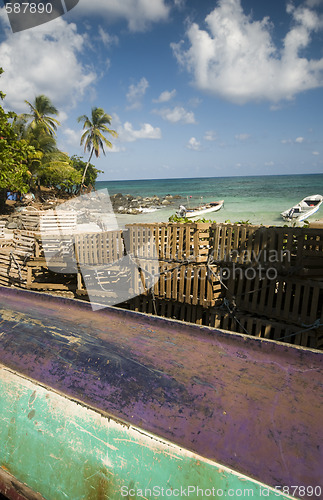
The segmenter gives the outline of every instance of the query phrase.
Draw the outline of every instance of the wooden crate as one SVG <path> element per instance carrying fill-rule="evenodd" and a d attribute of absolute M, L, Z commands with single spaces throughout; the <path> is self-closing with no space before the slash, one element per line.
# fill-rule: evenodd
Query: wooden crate
<path fill-rule="evenodd" d="M 193 323 L 202 325 L 204 314 L 206 310 L 202 305 L 194 305 L 179 302 L 172 300 L 168 300 L 157 298 L 152 298 L 151 296 L 143 295 L 135 297 L 122 306 L 138 312 L 143 312 L 149 314 L 155 314 L 159 316 Z"/>
<path fill-rule="evenodd" d="M 134 282 L 134 293 L 138 294 L 142 293 L 142 288 L 146 289 L 146 294 L 150 294 L 152 289 L 155 297 L 168 300 L 169 299 L 182 303 L 197 305 L 208 307 L 214 305 L 221 295 L 221 286 L 215 274 L 204 264 L 199 264 L 173 263 L 165 261 L 159 261 L 141 260 L 139 270 L 133 274 Z"/>
<path fill-rule="evenodd" d="M 319 329 L 307 330 L 299 326 L 277 321 L 269 321 L 268 319 L 245 313 L 237 312 L 231 313 L 225 308 L 221 308 L 215 307 L 205 308 L 200 305 L 181 303 L 173 300 L 161 299 L 157 297 L 153 300 L 152 296 L 137 296 L 122 306 L 139 312 L 151 314 L 156 314 L 160 316 L 207 326 L 223 329 L 229 331 L 292 344 L 315 349 L 323 349 L 323 331 Z"/>
<path fill-rule="evenodd" d="M 75 211 L 51 210 L 47 210 L 41 211 L 27 209 L 21 212 L 21 221 L 25 230 L 37 231 L 41 231 L 46 234 L 68 234 L 76 229 L 77 215 Z"/>
<path fill-rule="evenodd" d="M 140 259 L 158 259 L 163 261 L 176 262 L 181 262 L 186 261 L 200 263 L 207 261 L 209 252 L 210 224 L 196 223 L 181 224 L 171 223 L 158 223 L 154 224 L 131 224 L 126 226 L 129 232 L 130 247 L 129 252 Z"/>
<path fill-rule="evenodd" d="M 41 242 L 41 236 L 39 232 L 23 230 L 17 230 L 14 230 L 13 237 L 13 245 L 16 251 L 21 254 L 27 254 L 37 258 L 43 255 L 43 252 Z"/>
<path fill-rule="evenodd" d="M 315 275 L 323 275 L 323 229 L 306 228 L 274 227 L 232 224 L 213 224 L 211 230 L 211 252 L 213 262 L 223 265 L 248 265 L 260 264 L 269 267 L 274 267 L 280 272 L 293 270 L 294 274 Z"/>
<path fill-rule="evenodd" d="M 132 281 L 132 273 L 130 268 L 123 265 L 105 265 L 87 266 L 82 266 L 82 273 L 78 274 L 77 286 L 76 293 L 79 295 L 88 295 L 92 301 L 94 297 L 108 298 L 113 299 L 113 305 L 126 300 L 129 296 L 133 295 Z"/>
<path fill-rule="evenodd" d="M 81 265 L 91 265 L 112 263 L 117 261 L 123 257 L 124 253 L 124 246 L 122 236 L 122 231 L 108 231 L 96 233 L 84 234 L 75 234 L 75 250 L 78 262 Z"/>
<path fill-rule="evenodd" d="M 21 233 L 20 239 L 24 240 L 27 244 L 28 234 L 30 238 L 34 237 L 35 245 L 39 245 L 40 253 L 35 256 L 45 255 L 49 259 L 54 256 L 63 255 L 69 255 L 73 250 L 73 234 L 75 233 L 77 220 L 77 213 L 73 211 L 51 210 L 39 211 L 35 210 L 31 210 L 27 208 L 21 214 L 21 218 L 24 229 Z"/>
<path fill-rule="evenodd" d="M 24 255 L 22 255 L 14 250 L 14 248 L 5 248 L 0 250 L 0 268 L 1 284 L 9 286 L 13 285 L 21 287 L 26 288 L 27 282 L 27 260 Z"/>
<path fill-rule="evenodd" d="M 223 329 L 234 332 L 282 342 L 286 342 L 292 344 L 317 349 L 323 349 L 323 329 L 306 330 L 305 328 L 283 322 L 271 321 L 265 318 L 244 313 L 238 312 L 230 313 L 224 309 L 212 308 L 208 313 L 208 317 L 205 324 L 214 327 Z"/>
<path fill-rule="evenodd" d="M 323 322 L 323 282 L 296 278 L 290 276 L 273 279 L 264 278 L 260 280 L 258 275 L 255 279 L 248 279 L 242 274 L 235 278 L 233 276 L 225 282 L 228 289 L 226 293 L 229 302 L 234 302 L 238 310 L 263 315 L 267 317 L 292 323 L 301 326 L 305 324 L 310 325 L 317 321 Z"/>

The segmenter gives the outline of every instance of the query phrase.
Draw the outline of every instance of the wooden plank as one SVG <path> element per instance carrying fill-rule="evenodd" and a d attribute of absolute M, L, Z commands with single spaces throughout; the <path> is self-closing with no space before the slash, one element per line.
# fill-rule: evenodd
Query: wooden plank
<path fill-rule="evenodd" d="M 193 305 L 197 305 L 198 303 L 198 298 L 199 280 L 199 274 L 197 266 L 194 266 L 193 269 L 193 277 L 192 296 L 192 303 Z"/>
<path fill-rule="evenodd" d="M 183 264 L 180 268 L 179 279 L 179 284 L 178 299 L 180 302 L 184 302 L 185 296 L 185 267 Z"/>
<path fill-rule="evenodd" d="M 311 302 L 310 309 L 309 320 L 309 324 L 313 324 L 316 320 L 319 320 L 319 306 L 322 307 L 322 302 L 323 294 L 321 289 L 317 286 L 318 287 L 313 287 Z"/>
<path fill-rule="evenodd" d="M 192 285 L 192 280 L 193 266 L 192 264 L 188 264 L 186 267 L 186 271 L 185 290 L 185 301 L 187 304 L 191 304 L 192 302 L 192 291 L 191 293 Z"/>
<path fill-rule="evenodd" d="M 172 297 L 172 276 L 170 272 L 166 272 L 165 277 L 166 275 L 166 297 L 167 299 L 171 299 Z M 166 268 L 166 271 L 170 270 L 169 269 L 168 265 Z"/>
<path fill-rule="evenodd" d="M 200 300 L 200 304 L 204 306 L 208 306 L 207 299 L 207 281 L 206 277 L 207 273 L 207 269 L 205 265 L 201 265 L 203 266 L 200 266 L 200 294 L 199 298 Z"/>
<path fill-rule="evenodd" d="M 178 231 L 178 259 L 181 260 L 183 259 L 184 253 L 183 249 L 184 250 L 183 246 L 184 242 L 184 229 L 183 225 L 180 225 Z"/>

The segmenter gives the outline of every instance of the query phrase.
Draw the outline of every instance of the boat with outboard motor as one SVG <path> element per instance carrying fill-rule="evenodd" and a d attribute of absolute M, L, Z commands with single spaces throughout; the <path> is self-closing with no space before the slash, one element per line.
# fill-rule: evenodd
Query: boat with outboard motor
<path fill-rule="evenodd" d="M 323 201 L 323 196 L 318 194 L 312 195 L 305 198 L 295 205 L 280 214 L 285 220 L 290 221 L 294 220 L 295 221 L 301 222 L 305 220 L 309 217 L 316 213 L 319 209 Z"/>
<path fill-rule="evenodd" d="M 224 204 L 224 200 L 220 200 L 218 201 L 211 202 L 198 206 L 200 207 L 192 208 L 193 209 L 184 207 L 186 206 L 181 205 L 176 215 L 180 217 L 193 218 L 203 216 L 203 215 L 218 211 L 222 208 Z"/>

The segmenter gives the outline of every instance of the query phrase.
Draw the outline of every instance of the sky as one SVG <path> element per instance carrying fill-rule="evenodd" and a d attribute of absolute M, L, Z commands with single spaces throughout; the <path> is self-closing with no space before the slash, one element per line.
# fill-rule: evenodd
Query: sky
<path fill-rule="evenodd" d="M 60 127 L 57 135 L 59 148 L 71 155 L 88 157 L 79 144 L 83 126 L 77 120 L 80 115 L 91 115 L 91 107 L 101 107 L 112 117 L 111 128 L 118 132 L 118 138 L 109 137 L 114 147 L 92 162 L 102 171 L 98 180 L 145 179 L 315 173 L 323 173 L 323 0 L 79 0 L 78 4 L 66 14 L 45 24 L 16 33 L 12 32 L 5 9 L 0 5 L 0 66 L 5 70 L 0 80 L 0 89 L 7 94 L 3 106 L 18 113 L 28 112 L 25 100 L 31 101 L 39 94 L 46 94 L 59 110 Z"/>

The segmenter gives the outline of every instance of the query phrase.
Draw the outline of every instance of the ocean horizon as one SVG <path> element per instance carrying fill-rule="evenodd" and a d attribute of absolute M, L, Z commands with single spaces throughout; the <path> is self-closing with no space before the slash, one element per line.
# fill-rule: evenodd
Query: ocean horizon
<path fill-rule="evenodd" d="M 201 203 L 224 199 L 224 207 L 218 212 L 209 215 L 208 218 L 217 222 L 233 222 L 248 221 L 253 224 L 282 225 L 287 223 L 281 218 L 280 213 L 300 201 L 307 196 L 315 194 L 323 194 L 323 173 L 321 174 L 269 175 L 249 176 L 181 178 L 107 181 L 97 181 L 96 189 L 107 189 L 110 195 L 119 193 L 145 197 L 156 195 L 161 198 L 167 195 L 181 195 L 181 199 L 176 200 L 176 203 L 152 212 L 135 215 L 117 215 L 118 221 L 121 225 L 134 222 L 167 222 L 170 216 L 176 212 L 180 204 L 193 207 Z M 310 218 L 311 222 L 323 218 L 323 208 Z"/>

